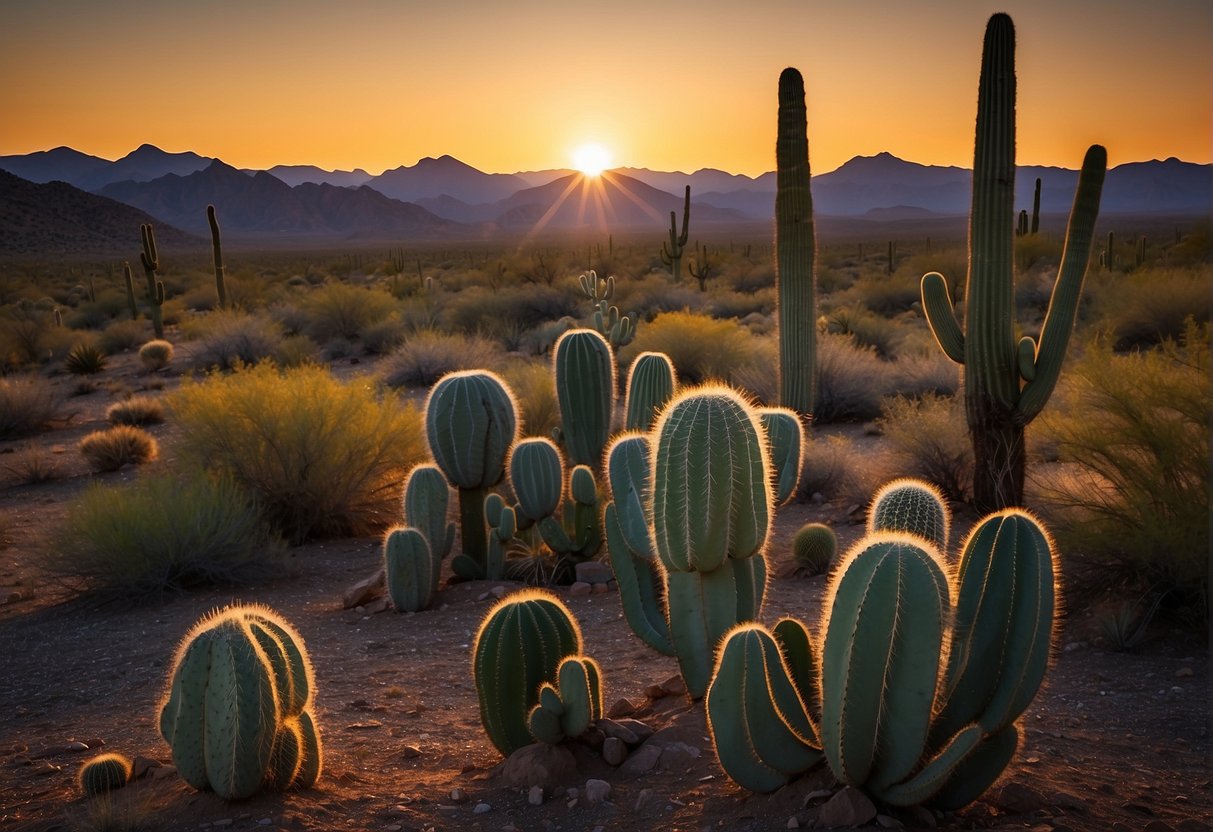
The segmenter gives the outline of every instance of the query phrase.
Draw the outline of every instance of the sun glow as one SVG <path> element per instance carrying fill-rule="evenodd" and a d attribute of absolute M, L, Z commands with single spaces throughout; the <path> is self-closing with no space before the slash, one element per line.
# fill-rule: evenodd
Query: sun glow
<path fill-rule="evenodd" d="M 573 150 L 574 167 L 586 176 L 595 177 L 599 175 L 610 166 L 612 160 L 610 151 L 598 143 L 586 143 Z"/>

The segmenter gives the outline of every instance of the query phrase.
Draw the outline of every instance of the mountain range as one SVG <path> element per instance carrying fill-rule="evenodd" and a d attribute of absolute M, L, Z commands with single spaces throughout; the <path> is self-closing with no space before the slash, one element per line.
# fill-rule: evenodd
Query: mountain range
<path fill-rule="evenodd" d="M 206 234 L 205 204 L 216 204 L 226 232 L 245 236 L 290 235 L 377 239 L 418 239 L 481 236 L 536 228 L 665 229 L 670 211 L 680 212 L 684 187 L 692 188 L 692 223 L 769 222 L 773 213 L 775 173 L 751 177 L 708 168 L 689 173 L 621 167 L 594 180 L 565 169 L 487 174 L 447 154 L 372 175 L 363 170 L 329 171 L 310 165 L 278 165 L 266 171 L 239 170 L 219 160 L 191 152 L 169 153 L 147 144 L 112 162 L 65 147 L 0 158 L 0 169 L 35 184 L 61 183 L 132 206 L 189 234 Z M 969 211 L 971 172 L 965 168 L 922 165 L 882 153 L 868 157 L 855 157 L 836 170 L 813 177 L 813 202 L 818 215 L 889 220 L 899 217 L 964 216 Z M 1213 204 L 1213 167 L 1173 159 L 1123 164 L 1107 172 L 1101 214 L 1209 214 Z M 1042 215 L 1067 213 L 1077 181 L 1077 171 L 1057 167 L 1023 166 L 1017 169 L 1015 207 L 1030 210 L 1035 178 L 1042 179 Z M 0 179 L 0 205 L 11 219 L 16 190 L 26 200 L 32 192 Z M 54 200 L 62 207 L 69 193 L 60 189 Z"/>

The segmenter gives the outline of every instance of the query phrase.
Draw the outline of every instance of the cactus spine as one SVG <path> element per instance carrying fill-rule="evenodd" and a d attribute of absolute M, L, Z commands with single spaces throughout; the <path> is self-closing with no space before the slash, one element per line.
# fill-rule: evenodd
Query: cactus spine
<path fill-rule="evenodd" d="M 452 569 L 463 578 L 499 578 L 488 567 L 488 537 L 484 511 L 484 502 L 489 490 L 504 478 L 506 454 L 517 437 L 518 424 L 514 399 L 506 383 L 490 371 L 476 370 L 450 373 L 440 379 L 431 390 L 426 407 L 426 433 L 431 455 L 447 479 L 458 489 L 462 553 L 453 560 Z"/>
<path fill-rule="evenodd" d="M 142 249 L 140 256 L 147 283 L 145 298 L 148 304 L 150 318 L 156 338 L 160 339 L 164 338 L 164 329 L 162 315 L 162 307 L 165 297 L 164 283 L 157 278 L 159 262 L 153 227 L 150 223 L 140 226 Z"/>
<path fill-rule="evenodd" d="M 216 287 L 219 309 L 227 308 L 227 296 L 225 278 L 225 268 L 223 264 L 220 233 L 214 205 L 207 205 L 207 215 L 211 233 Z"/>
<path fill-rule="evenodd" d="M 490 610 L 479 628 L 473 649 L 473 674 L 479 700 L 482 723 L 491 741 L 505 756 L 533 741 L 528 722 L 531 711 L 539 702 L 541 686 L 557 679 L 562 660 L 581 653 L 581 634 L 573 614 L 554 596 L 541 590 L 524 590 L 505 597 Z"/>
<path fill-rule="evenodd" d="M 868 514 L 867 533 L 890 532 L 914 534 L 927 540 L 941 552 L 945 552 L 948 548 L 950 524 L 950 511 L 940 491 L 931 483 L 911 478 L 900 478 L 887 483 L 877 491 Z"/>
<path fill-rule="evenodd" d="M 677 380 L 675 370 L 668 356 L 658 352 L 642 352 L 633 362 L 629 370 L 626 388 L 625 411 L 625 429 L 629 431 L 649 431 L 658 415 L 677 390 Z"/>
<path fill-rule="evenodd" d="M 662 262 L 671 269 L 672 280 L 676 284 L 681 282 L 681 265 L 685 247 L 688 241 L 690 204 L 690 186 L 686 185 L 681 233 L 679 233 L 676 221 L 676 212 L 670 211 L 670 227 L 668 231 L 668 238 L 662 245 L 661 256 Z"/>
<path fill-rule="evenodd" d="M 1057 381 L 1073 326 L 1086 269 L 1106 166 L 1106 150 L 1095 144 L 1086 153 L 1070 218 L 1064 252 L 1038 345 L 1028 337 L 1017 344 L 1014 333 L 1012 232 L 1013 226 L 1015 108 L 1014 31 L 1010 17 L 1000 13 L 991 17 L 986 30 L 979 87 L 974 166 L 966 321 L 967 333 L 960 329 L 943 276 L 934 271 L 922 277 L 922 306 L 937 340 L 949 358 L 964 364 L 966 415 L 975 457 L 974 504 L 984 512 L 1022 503 L 1025 461 L 1024 427 L 1041 411 Z"/>
<path fill-rule="evenodd" d="M 426 541 L 432 559 L 431 580 L 431 592 L 437 592 L 440 581 L 442 562 L 449 553 L 453 544 L 455 530 L 454 524 L 447 521 L 450 493 L 450 488 L 443 473 L 437 466 L 427 463 L 417 464 L 407 475 L 404 486 L 403 507 L 404 525 L 418 530 Z"/>
<path fill-rule="evenodd" d="M 816 378 L 815 241 L 810 182 L 804 85 L 800 72 L 788 67 L 780 74 L 777 146 L 776 243 L 776 278 L 778 297 L 780 404 L 793 410 L 806 422 L 813 412 Z"/>
<path fill-rule="evenodd" d="M 124 787 L 130 780 L 132 769 L 132 761 L 120 753 L 107 753 L 92 757 L 82 765 L 78 778 L 79 785 L 87 797 L 94 797 Z"/>
<path fill-rule="evenodd" d="M 399 612 L 417 612 L 428 608 L 432 601 L 434 590 L 433 574 L 434 564 L 429 546 L 423 534 L 414 528 L 398 527 L 388 531 L 383 545 L 386 588 L 393 605 Z"/>
<path fill-rule="evenodd" d="M 553 366 L 561 420 L 560 438 L 573 465 L 585 465 L 595 469 L 601 466 L 603 452 L 610 433 L 616 387 L 613 352 L 603 336 L 592 329 L 574 329 L 566 332 L 555 342 Z"/>

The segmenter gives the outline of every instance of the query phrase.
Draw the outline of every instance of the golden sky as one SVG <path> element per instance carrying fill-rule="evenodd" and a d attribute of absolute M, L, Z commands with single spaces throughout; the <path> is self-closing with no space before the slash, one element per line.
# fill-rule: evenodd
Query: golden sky
<path fill-rule="evenodd" d="M 1018 27 L 1018 162 L 1078 167 L 1089 143 L 1106 144 L 1111 165 L 1169 156 L 1209 163 L 1213 139 L 1213 5 L 1206 0 L 935 0 L 858 0 L 846 3 L 823 0 L 610 0 L 541 0 L 504 3 L 497 0 L 239 0 L 4 0 L 0 8 L 0 156 L 66 146 L 107 158 L 118 158 L 146 141 L 170 151 L 192 150 L 244 168 L 313 163 L 329 169 L 362 167 L 373 173 L 447 152 L 485 171 L 507 172 L 570 166 L 576 146 L 594 140 L 611 149 L 614 164 L 682 171 L 710 166 L 753 175 L 773 168 L 777 77 L 783 66 L 796 66 L 807 80 L 811 166 L 820 174 L 855 156 L 887 151 L 920 163 L 971 166 L 978 60 L 983 29 L 990 12 L 1008 11 Z"/>

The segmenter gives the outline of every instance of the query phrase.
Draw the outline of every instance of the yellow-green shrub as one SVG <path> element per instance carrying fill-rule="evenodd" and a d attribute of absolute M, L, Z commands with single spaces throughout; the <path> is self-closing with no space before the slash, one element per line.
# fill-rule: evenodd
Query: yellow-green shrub
<path fill-rule="evenodd" d="M 120 424 L 102 431 L 96 431 L 87 435 L 80 441 L 79 448 L 93 472 L 109 472 L 118 470 L 128 464 L 138 465 L 153 460 L 158 456 L 159 448 L 157 441 L 150 434 L 138 427 Z"/>
<path fill-rule="evenodd" d="M 663 352 L 669 356 L 677 371 L 680 382 L 694 384 L 709 380 L 732 381 L 739 370 L 756 362 L 760 352 L 757 339 L 736 321 L 715 319 L 705 315 L 688 312 L 666 312 L 639 326 L 636 338 L 619 352 L 619 365 L 626 366 L 643 351 Z"/>

